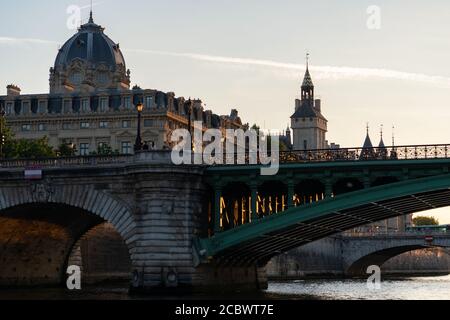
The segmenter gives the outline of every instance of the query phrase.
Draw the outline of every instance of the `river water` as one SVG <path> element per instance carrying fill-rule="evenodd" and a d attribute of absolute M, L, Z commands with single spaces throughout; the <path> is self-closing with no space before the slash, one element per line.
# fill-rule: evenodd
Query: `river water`
<path fill-rule="evenodd" d="M 263 294 L 247 295 L 238 295 L 240 299 L 261 299 L 266 300 L 275 299 L 304 300 L 421 300 L 450 300 L 450 275 L 446 276 L 426 277 L 416 277 L 396 279 L 383 279 L 379 290 L 370 290 L 365 280 L 307 280 L 283 282 L 271 282 L 267 291 Z M 14 289 L 0 290 L 0 300 L 171 300 L 178 299 L 182 300 L 191 299 L 233 299 L 237 296 L 203 296 L 199 295 L 193 296 L 129 296 L 127 286 L 108 286 L 87 288 L 78 292 L 72 292 L 58 288 L 26 289 Z"/>
<path fill-rule="evenodd" d="M 268 291 L 273 294 L 281 295 L 296 296 L 301 299 L 351 300 L 450 300 L 450 275 L 445 276 L 427 277 L 416 277 L 396 279 L 385 279 L 381 281 L 379 289 L 369 289 L 365 280 L 316 280 L 294 281 L 281 283 L 277 282 L 270 283 Z"/>

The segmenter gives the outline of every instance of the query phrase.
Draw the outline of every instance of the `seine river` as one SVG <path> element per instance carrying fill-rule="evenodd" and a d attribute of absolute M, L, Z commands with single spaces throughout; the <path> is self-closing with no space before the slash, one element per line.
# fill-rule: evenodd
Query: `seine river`
<path fill-rule="evenodd" d="M 399 279 L 386 279 L 381 282 L 381 288 L 377 290 L 368 290 L 365 280 L 307 280 L 283 282 L 270 282 L 268 291 L 260 295 L 237 295 L 242 299 L 264 299 L 316 300 L 418 300 L 450 300 L 450 275 L 447 276 L 403 278 Z M 88 288 L 78 292 L 70 292 L 59 289 L 18 289 L 0 290 L 0 300 L 127 300 L 158 300 L 189 299 L 190 297 L 178 297 L 168 296 L 164 297 L 134 296 L 129 296 L 126 286 L 107 286 L 100 288 Z M 219 296 L 215 297 L 209 296 L 194 296 L 193 299 L 208 299 L 215 298 L 219 299 L 236 298 L 236 295 L 229 297 Z"/>
<path fill-rule="evenodd" d="M 297 296 L 301 299 L 349 300 L 450 300 L 450 275 L 445 276 L 429 277 L 421 277 L 394 279 L 386 279 L 382 281 L 379 290 L 369 290 L 365 280 L 316 280 L 296 281 L 281 283 L 270 283 L 268 292 L 279 295 Z"/>

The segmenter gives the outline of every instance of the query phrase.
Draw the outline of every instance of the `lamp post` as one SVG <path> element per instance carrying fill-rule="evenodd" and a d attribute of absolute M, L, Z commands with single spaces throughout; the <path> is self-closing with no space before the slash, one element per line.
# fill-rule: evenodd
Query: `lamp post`
<path fill-rule="evenodd" d="M 3 108 L 3 106 L 0 111 L 0 159 L 3 158 L 3 149 L 5 141 L 4 128 L 5 116 L 5 112 Z"/>
<path fill-rule="evenodd" d="M 192 102 L 190 98 L 188 101 L 189 105 L 188 114 L 188 129 L 191 141 L 190 152 L 194 151 L 194 141 L 192 131 L 192 115 L 193 111 Z"/>
<path fill-rule="evenodd" d="M 135 152 L 137 152 L 142 151 L 143 143 L 142 145 L 141 128 L 141 115 L 144 108 L 144 106 L 141 102 L 137 104 L 136 108 L 138 113 L 138 117 L 137 134 L 136 140 L 134 148 Z"/>

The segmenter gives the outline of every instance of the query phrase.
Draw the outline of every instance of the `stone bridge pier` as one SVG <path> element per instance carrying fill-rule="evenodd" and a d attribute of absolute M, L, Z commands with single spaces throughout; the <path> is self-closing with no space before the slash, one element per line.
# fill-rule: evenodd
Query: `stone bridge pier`
<path fill-rule="evenodd" d="M 204 183 L 204 166 L 173 166 L 168 160 L 169 154 L 153 153 L 152 152 L 124 158 L 116 163 L 66 164 L 56 163 L 43 167 L 42 179 L 28 180 L 24 178 L 24 166 L 0 169 L 0 286 L 42 286 L 65 285 L 67 265 L 79 264 L 82 268 L 82 284 L 101 275 L 126 274 L 133 291 L 159 292 L 163 290 L 219 290 L 223 288 L 240 288 L 257 289 L 266 287 L 265 269 L 254 266 L 218 266 L 213 262 L 199 264 L 193 245 L 194 239 L 207 236 L 210 218 L 206 206 L 207 189 Z M 115 272 L 108 265 L 116 266 L 121 272 Z"/>

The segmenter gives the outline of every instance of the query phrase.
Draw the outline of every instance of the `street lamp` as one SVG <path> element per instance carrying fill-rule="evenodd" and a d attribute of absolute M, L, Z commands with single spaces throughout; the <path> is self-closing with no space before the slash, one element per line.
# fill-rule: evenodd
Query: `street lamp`
<path fill-rule="evenodd" d="M 138 113 L 138 118 L 137 135 L 135 144 L 134 148 L 136 153 L 137 152 L 142 151 L 143 143 L 142 145 L 141 130 L 141 115 L 144 108 L 144 107 L 143 103 L 139 102 L 136 107 L 136 109 Z"/>
<path fill-rule="evenodd" d="M 191 99 L 189 99 L 188 102 L 189 106 L 188 113 L 188 129 L 191 141 L 190 152 L 194 151 L 195 148 L 193 139 L 192 128 L 192 118 L 193 108 Z"/>
<path fill-rule="evenodd" d="M 5 141 L 4 127 L 5 117 L 5 111 L 2 106 L 0 113 L 0 158 L 3 158 L 3 149 Z"/>

